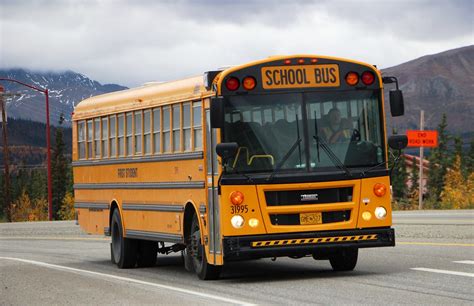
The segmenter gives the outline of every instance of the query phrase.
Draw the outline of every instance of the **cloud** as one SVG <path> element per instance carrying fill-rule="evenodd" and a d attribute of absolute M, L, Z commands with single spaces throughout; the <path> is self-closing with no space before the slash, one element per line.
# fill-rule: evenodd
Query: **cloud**
<path fill-rule="evenodd" d="M 170 80 L 196 74 L 230 64 L 237 64 L 278 54 L 309 53 L 348 57 L 387 67 L 427 54 L 471 44 L 474 38 L 472 21 L 473 5 L 472 1 L 357 1 L 183 1 L 151 1 L 147 0 L 131 1 L 10 1 L 0 0 L 0 68 L 19 67 L 41 70 L 72 70 L 83 73 L 103 83 L 117 83 L 129 86 L 135 86 L 150 80 Z"/>

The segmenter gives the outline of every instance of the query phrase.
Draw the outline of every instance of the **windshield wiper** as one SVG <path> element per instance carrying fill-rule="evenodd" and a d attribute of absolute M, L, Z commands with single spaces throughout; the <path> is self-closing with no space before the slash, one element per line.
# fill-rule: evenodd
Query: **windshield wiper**
<path fill-rule="evenodd" d="M 336 167 L 344 171 L 348 176 L 352 176 L 352 174 L 349 170 L 335 154 L 330 148 L 327 144 L 324 139 L 323 139 L 318 136 L 314 135 L 313 137 L 316 141 L 318 146 L 320 145 L 323 150 L 325 151 L 329 158 L 333 163 Z"/>
<path fill-rule="evenodd" d="M 241 175 L 247 179 L 247 182 L 252 183 L 253 183 L 253 179 L 251 177 L 244 173 L 239 171 L 239 170 L 236 169 L 238 168 L 232 168 L 233 172 L 234 173 L 240 175 Z"/>
<path fill-rule="evenodd" d="M 273 179 L 273 177 L 277 171 L 281 170 L 280 169 L 288 159 L 295 150 L 298 147 L 302 140 L 301 138 L 298 138 L 289 150 L 284 156 L 281 160 L 276 166 L 272 173 L 270 175 L 266 180 L 267 181 L 269 181 Z"/>
<path fill-rule="evenodd" d="M 361 176 L 363 176 L 364 177 L 366 173 L 367 173 L 381 166 L 381 165 L 385 165 L 386 163 L 386 161 L 385 161 L 383 162 L 382 162 L 374 166 L 367 168 L 362 171 Z"/>

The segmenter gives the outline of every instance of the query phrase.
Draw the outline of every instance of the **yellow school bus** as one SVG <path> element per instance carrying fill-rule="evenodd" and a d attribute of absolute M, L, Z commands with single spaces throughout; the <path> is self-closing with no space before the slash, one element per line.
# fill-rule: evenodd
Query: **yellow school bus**
<path fill-rule="evenodd" d="M 182 251 L 185 269 L 193 271 L 202 279 L 217 279 L 222 266 L 232 261 L 271 257 L 289 256 L 295 258 L 311 256 L 318 260 L 329 260 L 334 270 L 352 270 L 356 266 L 359 248 L 393 246 L 395 242 L 391 213 L 387 143 L 398 149 L 406 145 L 406 138 L 386 136 L 383 83 L 396 82 L 398 88 L 389 92 L 392 116 L 403 115 L 403 98 L 395 77 L 382 77 L 375 66 L 351 60 L 315 55 L 275 56 L 224 69 L 207 72 L 199 76 L 163 83 L 149 83 L 141 87 L 92 97 L 78 103 L 73 116 L 73 162 L 75 201 L 78 222 L 87 233 L 111 235 L 111 260 L 121 268 L 154 266 L 158 255 Z"/>

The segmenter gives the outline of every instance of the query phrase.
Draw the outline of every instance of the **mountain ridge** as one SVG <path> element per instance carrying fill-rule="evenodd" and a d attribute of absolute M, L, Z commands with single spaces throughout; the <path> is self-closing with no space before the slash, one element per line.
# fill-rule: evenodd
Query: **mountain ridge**
<path fill-rule="evenodd" d="M 127 89 L 127 87 L 115 84 L 103 84 L 89 78 L 83 74 L 75 72 L 71 70 L 60 71 L 44 71 L 40 72 L 21 68 L 14 68 L 10 69 L 0 69 L 0 76 L 20 81 L 24 83 L 43 88 L 48 88 L 49 92 L 49 97 L 50 119 L 52 125 L 58 125 L 61 115 L 63 115 L 67 125 L 69 125 L 74 106 L 82 100 L 89 97 L 119 90 Z M 45 108 L 45 99 L 43 94 L 16 83 L 12 82 L 1 82 L 7 92 L 21 95 L 7 102 L 7 108 L 8 116 L 13 118 L 30 120 L 44 123 L 46 121 Z M 42 107 L 36 107 L 37 103 Z"/>
<path fill-rule="evenodd" d="M 398 129 L 402 132 L 407 129 L 419 129 L 420 110 L 425 110 L 425 129 L 436 129 L 444 112 L 448 117 L 448 130 L 458 133 L 467 132 L 472 132 L 474 128 L 471 123 L 474 119 L 474 45 L 463 47 L 425 56 L 382 70 L 382 75 L 395 75 L 399 80 L 399 87 L 403 91 L 405 102 L 405 116 L 397 118 L 387 116 L 389 127 Z M 386 109 L 388 109 L 388 99 L 386 99 Z"/>
<path fill-rule="evenodd" d="M 400 89 L 404 92 L 405 104 L 405 116 L 394 118 L 390 116 L 389 108 L 388 91 L 393 85 L 387 85 L 385 91 L 386 97 L 385 101 L 388 135 L 395 129 L 401 134 L 407 129 L 419 129 L 420 109 L 425 110 L 425 129 L 432 129 L 436 128 L 443 113 L 448 113 L 448 130 L 455 133 L 474 132 L 474 75 L 474 45 L 470 45 L 420 57 L 395 66 L 389 67 L 381 70 L 384 76 L 390 75 L 398 77 Z M 85 98 L 119 90 L 127 89 L 127 87 L 115 84 L 102 84 L 89 78 L 83 74 L 68 70 L 60 71 L 45 71 L 39 72 L 20 68 L 0 69 L 0 76 L 5 76 L 42 87 L 49 87 L 50 101 L 51 125 L 57 125 L 61 114 L 65 116 L 67 125 L 70 120 L 70 115 L 75 105 Z M 45 122 L 44 96 L 23 86 L 8 82 L 2 82 L 8 92 L 18 92 L 23 95 L 7 103 L 7 108 L 9 117 Z M 40 107 L 34 106 L 39 103 Z"/>

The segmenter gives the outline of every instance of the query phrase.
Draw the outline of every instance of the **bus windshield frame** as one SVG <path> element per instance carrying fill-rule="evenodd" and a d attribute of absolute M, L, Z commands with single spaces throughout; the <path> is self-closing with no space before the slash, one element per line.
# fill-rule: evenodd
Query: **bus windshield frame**
<path fill-rule="evenodd" d="M 239 148 L 234 159 L 227 163 L 225 173 L 253 174 L 278 172 L 285 173 L 323 173 L 339 171 L 341 162 L 344 168 L 354 169 L 361 168 L 366 169 L 386 162 L 382 100 L 380 89 L 363 89 L 365 90 L 326 91 L 315 91 L 229 96 L 225 98 L 225 123 L 222 135 L 222 142 L 237 142 Z M 336 160 L 330 156 L 336 155 Z"/>

